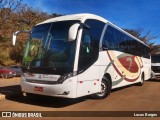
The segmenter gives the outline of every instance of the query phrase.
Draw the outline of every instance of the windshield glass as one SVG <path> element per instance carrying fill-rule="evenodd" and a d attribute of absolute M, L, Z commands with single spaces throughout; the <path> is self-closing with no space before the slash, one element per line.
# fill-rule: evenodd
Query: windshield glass
<path fill-rule="evenodd" d="M 151 61 L 152 59 L 152 63 L 160 63 L 160 56 L 156 55 L 158 56 L 154 56 L 150 57 L 152 58 Z"/>
<path fill-rule="evenodd" d="M 33 69 L 32 70 L 36 68 L 36 73 L 39 70 L 44 73 L 46 70 L 51 73 L 64 74 L 73 71 L 74 56 L 75 54 L 76 40 L 74 41 L 69 42 L 68 39 L 68 32 L 70 27 L 74 24 L 78 22 L 79 21 L 64 21 L 60 22 L 57 22 L 44 24 L 36 26 L 33 29 L 30 36 L 30 39 L 27 44 L 23 61 L 23 66 L 29 69 Z"/>

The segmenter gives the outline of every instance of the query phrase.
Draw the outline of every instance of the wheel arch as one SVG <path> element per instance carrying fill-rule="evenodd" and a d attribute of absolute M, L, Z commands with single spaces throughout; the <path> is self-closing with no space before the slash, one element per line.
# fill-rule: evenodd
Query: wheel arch
<path fill-rule="evenodd" d="M 143 80 L 145 80 L 145 75 L 144 71 L 142 71 L 141 78 L 143 77 Z"/>
<path fill-rule="evenodd" d="M 108 78 L 108 81 L 109 79 L 112 87 L 112 79 L 110 74 L 108 73 L 106 73 L 104 74 L 102 80 L 104 77 Z"/>

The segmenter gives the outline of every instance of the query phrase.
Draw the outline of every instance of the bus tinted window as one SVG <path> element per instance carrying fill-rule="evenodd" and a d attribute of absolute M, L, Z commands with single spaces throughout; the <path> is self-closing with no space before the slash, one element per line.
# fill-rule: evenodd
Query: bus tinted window
<path fill-rule="evenodd" d="M 149 58 L 149 47 L 148 47 L 140 42 L 131 37 L 116 29 L 110 26 L 108 26 L 104 35 L 102 43 L 102 47 L 104 48 L 108 48 L 108 50 L 115 50 L 123 52 L 130 54 L 131 54 L 142 57 Z"/>
<path fill-rule="evenodd" d="M 79 66 L 78 64 L 79 69 L 83 69 L 84 70 L 90 66 L 98 59 L 99 51 L 99 42 L 101 37 L 102 31 L 104 27 L 105 23 L 102 22 L 97 20 L 96 20 L 89 19 L 84 22 L 88 25 L 89 25 L 90 29 L 83 28 L 82 38 L 81 43 L 80 49 L 79 62 Z"/>
<path fill-rule="evenodd" d="M 158 55 L 152 55 L 151 59 L 152 63 L 160 63 L 160 56 Z"/>
<path fill-rule="evenodd" d="M 108 27 L 105 33 L 103 43 L 102 42 L 104 48 L 105 47 L 111 49 L 115 49 L 115 47 L 116 43 L 115 45 L 116 39 L 115 38 L 114 29 L 111 28 L 113 27 L 108 26 Z"/>

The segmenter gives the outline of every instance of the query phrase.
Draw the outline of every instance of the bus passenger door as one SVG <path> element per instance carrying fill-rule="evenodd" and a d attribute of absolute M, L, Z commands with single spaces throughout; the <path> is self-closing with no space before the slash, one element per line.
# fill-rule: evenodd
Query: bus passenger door
<path fill-rule="evenodd" d="M 97 63 L 99 51 L 98 47 L 96 47 L 95 43 L 91 35 L 90 34 L 89 30 L 85 29 L 84 28 L 83 33 L 80 48 L 79 58 L 78 65 L 78 73 L 77 90 L 77 97 L 79 97 L 95 93 L 99 92 L 100 87 L 99 72 L 99 66 L 95 64 Z"/>

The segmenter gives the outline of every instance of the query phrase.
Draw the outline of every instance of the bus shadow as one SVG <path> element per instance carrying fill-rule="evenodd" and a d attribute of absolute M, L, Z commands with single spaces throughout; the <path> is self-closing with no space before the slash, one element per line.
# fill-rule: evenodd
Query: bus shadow
<path fill-rule="evenodd" d="M 129 85 L 117 88 L 111 90 L 112 93 L 116 92 L 120 90 L 123 90 L 129 88 L 133 86 L 137 86 L 137 84 L 131 84 L 133 85 Z"/>
<path fill-rule="evenodd" d="M 73 99 L 71 98 L 60 98 L 48 96 L 40 95 L 36 95 L 28 96 L 20 95 L 22 96 L 14 97 L 7 97 L 6 99 L 17 102 L 25 104 L 27 104 L 39 106 L 45 107 L 56 108 L 61 108 L 69 106 L 83 102 L 90 100 L 96 100 L 98 99 L 94 99 L 90 96 L 86 96 L 78 98 Z M 135 85 L 130 85 L 128 86 L 127 86 L 119 88 L 113 89 L 111 92 L 113 93 L 114 92 L 128 88 L 132 86 L 133 86 Z"/>
<path fill-rule="evenodd" d="M 26 104 L 34 105 L 44 107 L 57 108 L 61 108 L 73 105 L 78 103 L 83 102 L 89 99 L 92 99 L 88 96 L 83 97 L 74 99 L 69 98 L 71 99 L 67 98 L 59 98 L 48 96 L 38 95 L 26 96 L 23 95 L 16 97 L 17 96 L 13 97 L 6 97 L 7 100 L 9 100 L 21 103 Z"/>
<path fill-rule="evenodd" d="M 17 89 L 19 92 L 19 96 L 16 96 L 12 97 L 14 96 L 9 97 L 11 96 L 6 97 L 6 99 L 17 102 L 27 104 L 40 106 L 44 107 L 57 108 L 61 108 L 69 106 L 83 102 L 84 102 L 88 100 L 94 100 L 91 96 L 87 96 L 73 99 L 69 98 L 60 98 L 48 96 L 38 95 L 27 96 L 23 95 L 20 91 L 20 86 L 16 85 L 18 86 L 10 86 L 2 89 L 8 90 L 6 89 L 14 90 L 12 89 Z M 111 90 L 111 93 L 117 92 L 117 91 L 126 89 L 133 86 L 137 86 L 137 84 L 133 84 L 131 85 L 130 85 L 118 88 Z M 150 80 L 148 81 L 144 81 L 147 82 L 160 82 L 156 80 Z M 1 89 L 0 87 L 0 94 L 5 94 Z"/>
<path fill-rule="evenodd" d="M 160 82 L 160 79 L 148 79 L 150 80 L 146 81 L 147 82 Z"/>
<path fill-rule="evenodd" d="M 134 84 L 133 84 L 125 86 L 118 88 L 114 88 L 116 89 L 111 90 L 111 92 L 115 92 L 121 90 L 129 88 L 133 86 L 140 86 L 136 83 Z M 160 79 L 150 79 L 144 82 L 145 85 L 145 82 L 160 82 Z"/>
<path fill-rule="evenodd" d="M 17 91 L 18 89 L 20 94 L 17 96 L 7 96 L 6 99 L 9 100 L 25 104 L 27 104 L 39 106 L 45 107 L 56 108 L 61 108 L 69 106 L 83 102 L 87 101 L 88 100 L 94 100 L 91 96 L 87 96 L 73 99 L 71 98 L 60 98 L 48 96 L 40 95 L 36 95 L 28 96 L 24 95 L 20 92 L 20 86 L 11 86 L 9 87 L 16 89 L 16 87 L 17 87 Z M 128 88 L 132 86 L 135 86 L 133 85 L 129 85 L 127 86 L 126 86 L 119 88 L 113 89 L 111 92 L 113 93 L 114 92 Z M 4 89 L 10 88 L 8 87 Z"/>
<path fill-rule="evenodd" d="M 15 96 L 19 96 L 17 95 L 21 96 L 22 94 L 21 90 L 20 85 L 14 85 L 12 86 L 6 86 L 0 87 L 0 95 L 4 95 L 7 99 L 7 97 L 12 97 L 10 96 L 14 97 Z"/>

